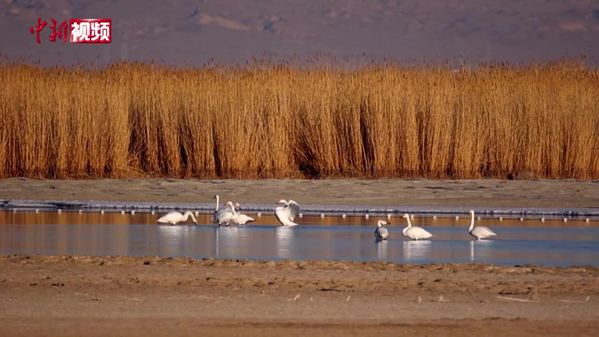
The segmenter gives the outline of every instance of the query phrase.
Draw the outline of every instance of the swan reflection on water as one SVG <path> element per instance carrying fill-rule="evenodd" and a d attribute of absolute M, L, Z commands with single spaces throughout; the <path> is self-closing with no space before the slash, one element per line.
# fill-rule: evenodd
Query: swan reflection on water
<path fill-rule="evenodd" d="M 388 258 L 388 246 L 389 244 L 387 240 L 383 240 L 381 241 L 377 240 L 375 242 L 377 246 L 377 254 L 378 260 L 387 260 Z"/>
<path fill-rule="evenodd" d="M 477 258 L 480 259 L 480 258 L 487 257 L 490 253 L 490 249 L 493 242 L 492 240 L 472 240 L 469 242 L 470 250 L 470 260 L 471 262 L 475 262 Z"/>
<path fill-rule="evenodd" d="M 158 225 L 158 229 L 160 236 L 161 241 L 164 240 L 164 244 L 160 245 L 163 254 L 172 255 L 180 254 L 184 246 L 184 243 L 187 239 L 189 232 L 190 228 L 191 227 L 187 226 Z"/>
<path fill-rule="evenodd" d="M 408 262 L 420 260 L 425 260 L 430 258 L 431 245 L 431 241 L 427 240 L 410 241 L 406 240 L 403 243 L 403 255 L 406 261 Z"/>
<path fill-rule="evenodd" d="M 239 234 L 240 228 L 236 226 L 216 226 L 215 228 L 216 234 L 215 232 L 216 242 L 215 247 L 216 253 L 215 251 L 216 258 L 221 258 L 234 257 L 238 255 L 237 249 L 239 245 L 243 239 Z"/>
<path fill-rule="evenodd" d="M 294 228 L 287 226 L 283 226 L 279 227 L 276 227 L 276 251 L 278 256 L 286 259 L 291 257 L 291 244 L 295 230 Z"/>

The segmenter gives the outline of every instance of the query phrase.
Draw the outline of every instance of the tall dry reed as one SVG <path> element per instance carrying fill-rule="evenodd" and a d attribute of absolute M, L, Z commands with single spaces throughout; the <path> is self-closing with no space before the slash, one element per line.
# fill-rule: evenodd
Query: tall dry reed
<path fill-rule="evenodd" d="M 402 67 L 392 64 L 373 65 L 353 70 L 317 66 L 258 65 L 246 67 L 213 67 L 182 69 L 140 64 L 118 64 L 102 70 L 71 68 L 43 68 L 14 64 L 0 65 L 0 177 L 125 177 L 154 176 L 211 178 L 300 177 L 449 177 L 458 178 L 505 177 L 599 178 L 599 72 L 573 63 L 564 62 L 523 67 L 498 65 L 456 70 L 443 66 Z"/>

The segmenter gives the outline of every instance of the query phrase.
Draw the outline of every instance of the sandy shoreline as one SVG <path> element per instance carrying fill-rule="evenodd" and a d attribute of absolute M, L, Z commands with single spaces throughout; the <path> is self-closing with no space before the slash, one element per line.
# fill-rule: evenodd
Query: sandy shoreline
<path fill-rule="evenodd" d="M 117 335 L 146 336 L 189 335 L 228 336 L 232 335 L 263 336 L 312 334 L 329 336 L 372 335 L 393 336 L 403 332 L 418 336 L 431 335 L 459 336 L 474 333 L 492 336 L 506 335 L 523 336 L 593 335 L 599 327 L 599 268 L 577 268 L 503 267 L 484 265 L 437 265 L 415 266 L 376 262 L 366 263 L 310 261 L 247 261 L 178 259 L 142 257 L 74 257 L 0 256 L 0 334 L 4 336 L 78 335 L 97 336 Z"/>
<path fill-rule="evenodd" d="M 380 211 L 459 212 L 472 208 L 482 212 L 509 213 L 595 215 L 599 216 L 599 181 L 551 180 L 464 180 L 386 179 L 374 180 L 352 179 L 306 180 L 277 179 L 253 180 L 135 179 L 70 180 L 38 180 L 21 178 L 0 179 L 0 203 L 4 208 L 19 207 L 113 208 L 132 207 L 141 209 L 186 207 L 209 210 L 214 204 L 213 195 L 220 194 L 223 200 L 236 200 L 249 209 L 257 210 L 271 208 L 280 198 L 293 199 L 301 203 L 306 210 Z"/>

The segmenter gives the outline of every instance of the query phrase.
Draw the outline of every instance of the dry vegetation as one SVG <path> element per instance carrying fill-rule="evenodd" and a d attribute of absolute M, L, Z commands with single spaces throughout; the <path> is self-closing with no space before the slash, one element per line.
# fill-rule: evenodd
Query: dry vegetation
<path fill-rule="evenodd" d="M 599 178 L 599 72 L 572 62 L 521 67 L 499 65 L 452 71 L 449 67 L 437 66 L 403 68 L 394 64 L 375 65 L 353 70 L 314 66 L 306 67 L 261 64 L 242 68 L 217 66 L 194 69 L 178 69 L 142 64 L 118 64 L 103 70 L 76 68 L 43 68 L 13 64 L 0 65 L 0 177 L 24 176 L 39 177 L 126 177 L 130 176 L 215 177 L 323 177 L 327 176 L 394 177 L 416 176 L 465 178 L 530 176 L 556 178 Z"/>

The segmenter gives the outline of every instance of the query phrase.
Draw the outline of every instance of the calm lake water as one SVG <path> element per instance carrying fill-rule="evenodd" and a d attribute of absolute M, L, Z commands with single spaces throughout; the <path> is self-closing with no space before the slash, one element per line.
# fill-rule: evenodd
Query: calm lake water
<path fill-rule="evenodd" d="M 579 220 L 565 223 L 559 219 L 549 219 L 543 223 L 536 219 L 506 219 L 500 222 L 495 218 L 483 218 L 477 223 L 491 227 L 499 236 L 495 241 L 472 241 L 467 232 L 468 218 L 415 218 L 414 223 L 426 227 L 435 237 L 430 241 L 408 241 L 401 236 L 404 219 L 391 218 L 390 240 L 376 243 L 373 236 L 374 224 L 379 217 L 371 217 L 367 220 L 362 217 L 333 217 L 305 216 L 299 220 L 300 226 L 289 228 L 275 226 L 276 220 L 270 216 L 261 216 L 255 224 L 242 227 L 217 227 L 209 224 L 209 215 L 201 214 L 198 219 L 202 225 L 185 224 L 175 226 L 155 224 L 158 215 L 145 214 L 96 213 L 16 212 L 0 212 L 0 254 L 83 255 L 97 255 L 165 256 L 174 257 L 252 259 L 264 260 L 268 259 L 382 261 L 416 264 L 427 263 L 463 263 L 468 262 L 512 265 L 517 264 L 532 264 L 552 266 L 590 265 L 599 266 L 599 227 L 596 220 L 589 224 Z"/>

